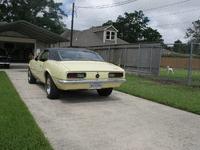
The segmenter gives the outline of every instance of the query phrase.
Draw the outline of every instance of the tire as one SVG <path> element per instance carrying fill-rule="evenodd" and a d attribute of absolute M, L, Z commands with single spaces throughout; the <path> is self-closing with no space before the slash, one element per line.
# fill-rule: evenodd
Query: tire
<path fill-rule="evenodd" d="M 4 64 L 5 68 L 10 68 L 10 64 L 5 64 L 5 66 Z"/>
<path fill-rule="evenodd" d="M 112 92 L 113 88 L 108 88 L 104 89 L 98 89 L 97 91 L 99 95 L 104 96 L 109 96 Z"/>
<path fill-rule="evenodd" d="M 36 83 L 36 79 L 32 74 L 30 68 L 28 70 L 28 82 L 31 84 L 35 84 Z"/>
<path fill-rule="evenodd" d="M 47 98 L 51 99 L 55 99 L 59 98 L 60 92 L 61 91 L 57 88 L 49 74 L 48 74 L 46 78 L 45 88 L 47 96 Z"/>

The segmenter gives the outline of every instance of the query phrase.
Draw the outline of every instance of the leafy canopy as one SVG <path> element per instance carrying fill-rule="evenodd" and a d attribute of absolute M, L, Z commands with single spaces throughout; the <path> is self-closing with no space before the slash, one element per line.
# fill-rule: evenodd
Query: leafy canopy
<path fill-rule="evenodd" d="M 150 42 L 157 41 L 164 41 L 160 38 L 162 38 L 161 34 L 156 30 L 153 29 L 149 27 L 147 27 L 149 20 L 147 16 L 146 18 L 142 11 L 136 11 L 133 13 L 124 13 L 125 16 L 124 17 L 120 15 L 118 17 L 116 21 L 117 22 L 114 22 L 110 20 L 103 24 L 102 26 L 108 25 L 112 25 L 116 27 L 119 32 L 118 33 L 118 37 L 130 43 L 133 43 L 141 41 L 146 41 Z"/>
<path fill-rule="evenodd" d="M 2 0 L 0 3 L 0 21 L 3 22 L 16 22 L 14 21 L 24 20 L 29 22 L 46 29 L 55 33 L 59 34 L 63 32 L 66 26 L 61 20 L 64 16 L 68 17 L 67 16 L 63 10 L 61 10 L 60 5 L 61 7 L 62 3 L 56 3 L 52 0 Z"/>

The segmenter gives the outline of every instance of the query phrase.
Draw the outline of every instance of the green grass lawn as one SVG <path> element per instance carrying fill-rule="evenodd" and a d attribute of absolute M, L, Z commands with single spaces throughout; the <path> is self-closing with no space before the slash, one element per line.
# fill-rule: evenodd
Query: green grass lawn
<path fill-rule="evenodd" d="M 166 74 L 167 70 L 165 69 L 167 68 L 161 67 L 160 68 L 159 78 L 170 80 L 188 80 L 188 70 L 186 69 L 173 68 L 174 74 L 168 73 L 170 74 Z M 200 83 L 200 70 L 192 70 L 191 78 L 193 82 L 194 80 L 194 85 L 198 83 Z"/>
<path fill-rule="evenodd" d="M 43 133 L 36 123 L 33 117 L 24 103 L 8 77 L 5 72 L 0 71 L 0 149 L 11 150 L 11 149 L 24 150 L 30 149 L 31 150 L 52 150 L 52 148 L 50 144 L 46 138 L 45 137 Z"/>
<path fill-rule="evenodd" d="M 128 74 L 127 73 L 126 78 L 127 81 L 117 88 L 115 88 L 116 90 L 124 92 L 133 95 L 150 100 L 173 107 L 191 112 L 198 114 L 200 114 L 200 88 L 195 88 L 183 86 L 164 85 L 151 81 L 148 79 L 140 78 L 134 75 L 130 75 Z"/>

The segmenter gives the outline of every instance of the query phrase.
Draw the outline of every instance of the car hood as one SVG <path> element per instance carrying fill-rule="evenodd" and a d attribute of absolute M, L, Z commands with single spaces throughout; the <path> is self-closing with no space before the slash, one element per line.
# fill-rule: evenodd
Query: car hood
<path fill-rule="evenodd" d="M 92 61 L 61 61 L 60 64 L 67 68 L 70 71 L 124 71 L 123 69 L 115 65 L 108 63 L 104 62 Z"/>

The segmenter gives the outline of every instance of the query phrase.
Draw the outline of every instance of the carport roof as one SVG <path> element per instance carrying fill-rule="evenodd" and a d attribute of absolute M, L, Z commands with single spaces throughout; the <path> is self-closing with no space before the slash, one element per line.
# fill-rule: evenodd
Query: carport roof
<path fill-rule="evenodd" d="M 54 33 L 42 28 L 28 22 L 23 20 L 19 21 L 18 21 L 10 23 L 6 23 L 0 24 L 0 32 L 13 31 L 20 33 L 29 37 L 35 39 L 42 41 L 46 43 L 53 43 L 69 41 L 69 40 Z"/>

